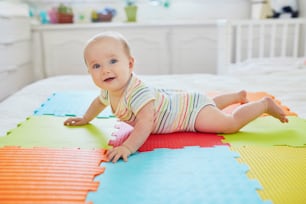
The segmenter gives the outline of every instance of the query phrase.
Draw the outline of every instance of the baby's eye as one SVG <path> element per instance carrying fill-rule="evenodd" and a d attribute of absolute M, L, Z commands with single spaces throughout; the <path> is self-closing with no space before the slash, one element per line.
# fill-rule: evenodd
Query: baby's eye
<path fill-rule="evenodd" d="M 114 64 L 118 62 L 118 60 L 116 59 L 111 59 L 110 62 L 110 64 Z"/>
<path fill-rule="evenodd" d="M 100 68 L 100 64 L 95 64 L 91 67 L 94 69 L 96 69 Z"/>

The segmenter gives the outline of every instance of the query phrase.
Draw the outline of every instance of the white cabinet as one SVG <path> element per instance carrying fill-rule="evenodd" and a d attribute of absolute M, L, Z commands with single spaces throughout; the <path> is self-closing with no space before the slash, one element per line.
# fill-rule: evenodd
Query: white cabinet
<path fill-rule="evenodd" d="M 50 31 L 42 33 L 43 41 L 43 49 L 45 68 L 45 72 L 47 76 L 53 76 L 67 74 L 85 74 L 87 71 L 84 63 L 83 52 L 83 48 L 87 39 L 89 39 L 94 33 L 88 31 L 78 30 L 78 32 L 69 31 L 63 30 L 58 31 Z"/>
<path fill-rule="evenodd" d="M 52 76 L 64 74 L 85 74 L 87 71 L 84 63 L 83 54 L 83 49 L 87 40 L 94 35 L 102 31 L 109 30 L 105 27 L 97 29 L 87 29 L 65 30 L 42 31 L 43 45 L 43 51 L 45 59 L 45 71 L 47 76 Z M 169 60 L 167 57 L 167 30 L 159 29 L 135 29 L 116 27 L 111 30 L 115 30 L 123 34 L 128 40 L 131 45 L 131 49 L 136 61 L 135 64 L 135 72 L 142 74 L 169 74 Z"/>
<path fill-rule="evenodd" d="M 83 49 L 87 40 L 94 35 L 102 31 L 111 30 L 120 32 L 127 38 L 130 44 L 132 52 L 135 58 L 135 72 L 138 74 L 169 74 L 192 73 L 214 73 L 216 65 L 216 25 L 213 21 L 208 23 L 196 24 L 145 24 L 107 23 L 68 25 L 45 25 L 33 27 L 34 47 L 35 55 L 34 62 L 36 78 L 48 77 L 65 74 L 86 74 L 87 72 L 84 62 L 83 55 Z"/>
<path fill-rule="evenodd" d="M 31 26 L 29 18 L 25 17 L 3 16 L 0 15 L 0 23 L 1 27 L 0 38 L 0 43 L 12 43 L 21 40 L 26 40 L 30 39 L 31 31 L 30 33 Z"/>
<path fill-rule="evenodd" d="M 32 56 L 31 53 L 31 38 L 30 22 L 28 18 L 24 17 L 6 17 L 0 16 L 0 25 L 1 29 L 0 36 L 0 101 L 16 91 L 33 80 L 33 75 L 31 63 Z"/>
<path fill-rule="evenodd" d="M 141 74 L 170 74 L 170 66 L 169 49 L 168 42 L 169 30 L 165 28 L 151 28 L 145 27 L 140 29 L 127 29 L 129 28 L 122 29 L 117 30 L 122 33 L 128 40 L 130 44 L 132 52 L 135 58 L 135 72 Z"/>
<path fill-rule="evenodd" d="M 0 54 L 1 58 L 0 63 L 0 71 L 6 71 L 15 69 L 19 66 L 30 62 L 31 58 L 30 49 L 31 51 L 31 41 L 29 40 L 20 40 L 22 41 L 18 41 L 7 43 L 0 43 Z"/>

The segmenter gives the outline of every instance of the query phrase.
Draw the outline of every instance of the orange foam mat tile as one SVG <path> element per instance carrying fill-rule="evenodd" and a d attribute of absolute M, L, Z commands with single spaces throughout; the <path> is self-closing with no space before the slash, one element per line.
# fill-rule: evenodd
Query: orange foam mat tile
<path fill-rule="evenodd" d="M 255 101 L 260 99 L 266 96 L 268 96 L 272 98 L 283 110 L 287 116 L 297 116 L 297 114 L 291 111 L 289 107 L 281 103 L 281 101 L 276 98 L 272 95 L 266 92 L 247 92 L 247 97 L 249 101 Z M 234 104 L 224 109 L 225 112 L 230 113 L 240 105 L 241 104 Z M 219 94 L 221 93 L 215 92 L 209 92 L 208 95 L 210 96 L 214 96 Z M 268 114 L 263 114 L 263 116 L 266 116 Z"/>
<path fill-rule="evenodd" d="M 291 111 L 289 107 L 284 104 L 274 96 L 266 92 L 248 92 L 247 95 L 247 99 L 248 97 L 249 101 L 255 101 L 260 99 L 266 96 L 268 96 L 272 98 L 283 110 L 287 116 L 297 116 L 297 114 Z M 263 114 L 266 115 L 268 114 Z"/>
<path fill-rule="evenodd" d="M 99 183 L 93 181 L 94 177 L 104 172 L 104 168 L 100 166 L 101 162 L 106 161 L 106 150 L 101 149 L 97 150 L 67 149 L 30 148 L 11 147 L 6 147 L 0 148 L 0 203 L 12 203 L 16 204 L 21 203 L 54 203 L 85 203 L 86 197 L 88 192 L 97 190 Z"/>
<path fill-rule="evenodd" d="M 231 150 L 238 152 L 240 156 L 239 160 L 249 166 L 249 171 L 247 174 L 251 179 L 255 178 L 262 184 L 263 189 L 258 191 L 262 199 L 272 200 L 273 204 L 287 204 L 292 203 L 300 204 L 305 203 L 306 199 L 305 188 L 306 190 L 306 147 L 301 147 L 275 146 L 271 147 L 261 146 L 232 146 Z"/>

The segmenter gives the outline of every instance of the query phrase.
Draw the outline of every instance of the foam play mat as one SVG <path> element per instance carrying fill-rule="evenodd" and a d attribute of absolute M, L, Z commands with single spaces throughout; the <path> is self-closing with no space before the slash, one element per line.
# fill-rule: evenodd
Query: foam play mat
<path fill-rule="evenodd" d="M 222 141 L 234 146 L 239 145 L 262 145 L 266 146 L 279 145 L 298 146 L 297 147 L 306 145 L 306 120 L 298 117 L 292 116 L 288 116 L 289 122 L 287 123 L 282 123 L 278 120 L 270 116 L 262 117 L 256 119 L 247 125 L 243 128 L 237 133 L 231 134 L 221 134 L 226 138 Z"/>
<path fill-rule="evenodd" d="M 118 119 L 113 118 L 103 119 L 97 119 L 93 120 L 90 124 L 82 126 L 64 126 L 63 123 L 66 118 L 62 117 L 47 116 L 43 115 L 44 116 L 31 116 L 25 121 L 19 124 L 18 127 L 9 131 L 6 136 L 0 137 L 0 147 L 7 146 L 36 147 L 64 148 L 68 147 L 75 148 L 108 148 L 108 142 L 111 137 L 112 132 L 114 132 L 114 125 Z"/>
<path fill-rule="evenodd" d="M 292 203 L 300 204 L 305 203 L 306 199 L 305 191 L 306 187 L 306 148 L 298 148 L 283 146 L 266 147 L 264 146 L 244 146 L 236 147 L 231 147 L 231 149 L 239 153 L 241 162 L 249 166 L 250 170 L 247 174 L 250 178 L 259 180 L 263 187 L 263 189 L 258 191 L 263 199 L 271 199 L 275 203 L 283 204 L 288 203 Z"/>
<path fill-rule="evenodd" d="M 128 137 L 133 128 L 125 123 L 119 121 L 107 110 L 89 124 L 82 126 L 64 126 L 63 122 L 70 116 L 82 116 L 97 93 L 91 92 L 73 91 L 56 93 L 47 100 L 30 116 L 0 138 L 0 203 L 14 204 L 25 203 L 53 204 L 62 203 L 91 203 L 95 204 L 106 203 L 144 203 L 148 204 L 163 203 L 231 203 L 235 204 L 270 203 L 278 204 L 291 203 L 303 203 L 306 199 L 305 193 L 306 185 L 305 175 L 306 171 L 306 120 L 298 117 L 279 101 L 269 94 L 264 92 L 248 93 L 249 101 L 256 100 L 265 96 L 270 96 L 280 105 L 289 117 L 289 123 L 284 124 L 269 116 L 260 117 L 248 124 L 237 133 L 220 135 L 185 132 L 166 134 L 152 134 L 140 148 L 138 152 L 128 157 L 128 162 L 120 161 L 114 164 L 107 161 L 107 149 L 122 144 Z M 235 104 L 224 111 L 231 112 L 240 104 Z"/>
<path fill-rule="evenodd" d="M 89 191 L 96 191 L 98 187 L 99 183 L 93 181 L 95 176 L 104 172 L 104 168 L 99 166 L 101 162 L 106 161 L 105 150 L 60 149 L 33 148 L 5 147 L 0 149 L 0 203 L 6 204 L 33 203 L 39 204 L 50 203 L 54 204 L 71 203 L 77 204 L 85 203 L 86 197 Z"/>
<path fill-rule="evenodd" d="M 133 155 L 129 158 L 128 162 L 119 161 L 118 163 L 102 163 L 106 171 L 95 179 L 100 182 L 97 192 L 89 193 L 87 200 L 96 203 L 127 203 L 140 204 L 144 203 L 148 204 L 163 203 L 205 203 L 209 204 L 222 203 L 233 203 L 237 204 L 254 203 L 270 203 L 272 202 L 262 200 L 256 191 L 262 188 L 258 181 L 247 178 L 246 173 L 249 167 L 239 164 L 235 158 L 239 156 L 233 152 L 226 146 L 219 146 L 214 148 L 209 148 L 189 147 L 181 149 L 159 149 L 149 152 L 144 152 Z"/>
<path fill-rule="evenodd" d="M 82 91 L 70 92 L 66 91 L 68 92 L 59 92 L 55 93 L 46 100 L 39 108 L 34 111 L 34 115 L 43 115 L 66 116 L 83 116 L 85 113 L 87 109 L 93 100 L 93 99 L 97 97 L 99 93 L 90 91 Z M 100 118 L 104 118 L 113 117 L 113 115 L 110 108 L 107 108 L 96 117 Z"/>

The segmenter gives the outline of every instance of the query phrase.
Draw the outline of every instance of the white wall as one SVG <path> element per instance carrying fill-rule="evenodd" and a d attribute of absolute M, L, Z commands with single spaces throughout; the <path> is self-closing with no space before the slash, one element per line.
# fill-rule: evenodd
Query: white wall
<path fill-rule="evenodd" d="M 166 8 L 161 5 L 155 6 L 151 3 L 153 0 L 136 0 L 138 7 L 138 22 L 159 21 L 168 21 L 172 22 L 179 21 L 181 22 L 196 21 L 225 18 L 230 19 L 242 19 L 251 18 L 251 4 L 252 0 L 168 0 L 170 3 L 170 7 Z M 86 14 L 87 22 L 90 22 L 90 12 L 94 9 L 102 9 L 106 6 L 114 7 L 119 14 L 112 20 L 116 22 L 121 22 L 126 20 L 124 10 L 125 0 L 9 0 L 12 1 L 21 1 L 26 2 L 33 6 L 37 12 L 42 9 L 47 10 L 53 6 L 57 6 L 62 2 L 69 5 L 72 5 L 75 13 L 76 13 L 76 21 L 78 14 Z M 297 2 L 299 7 L 300 17 L 306 17 L 306 0 L 297 0 Z M 155 0 L 163 2 L 167 0 Z"/>
<path fill-rule="evenodd" d="M 138 20 L 146 22 L 149 21 L 197 21 L 213 19 L 244 19 L 251 18 L 251 0 L 170 0 L 170 8 L 165 8 L 162 6 L 153 6 L 149 2 L 151 0 L 138 0 L 139 11 L 138 14 Z M 102 8 L 107 5 L 114 6 L 118 11 L 118 16 L 113 20 L 118 21 L 125 21 L 125 15 L 123 9 L 123 1 L 115 1 L 109 0 L 104 2 L 106 3 L 101 3 Z M 299 7 L 300 17 L 306 17 L 306 0 L 297 0 L 298 5 Z M 75 4 L 76 10 L 81 9 L 82 11 L 84 4 L 80 4 Z M 93 8 L 97 8 L 94 5 Z"/>
<path fill-rule="evenodd" d="M 199 21 L 211 19 L 227 18 L 231 19 L 235 19 L 248 18 L 250 11 L 250 5 L 248 0 L 192 0 L 172 0 L 169 8 L 157 7 L 153 7 L 148 4 L 144 4 L 140 6 L 139 13 L 139 20 L 143 20 L 145 21 L 149 20 L 172 21 Z"/>
<path fill-rule="evenodd" d="M 251 9 L 250 0 L 170 0 L 170 6 L 167 8 L 161 5 L 153 6 L 150 0 L 136 0 L 138 7 L 138 21 L 141 22 L 155 21 L 170 22 L 180 21 L 181 22 L 196 21 L 225 18 L 232 19 L 240 19 L 249 18 Z M 102 9 L 106 6 L 110 6 L 116 9 L 118 14 L 113 20 L 116 22 L 122 22 L 126 20 L 124 11 L 125 1 L 123 0 L 48 0 L 23 0 L 33 6 L 37 11 L 42 9 L 47 10 L 54 6 L 58 6 L 60 2 L 66 2 L 66 4 L 73 6 L 73 10 L 76 15 L 81 14 L 86 14 L 87 20 L 89 22 L 91 9 Z"/>
<path fill-rule="evenodd" d="M 298 2 L 297 2 L 299 7 L 300 15 L 300 17 L 306 18 L 306 1 L 304 0 L 298 0 Z"/>

